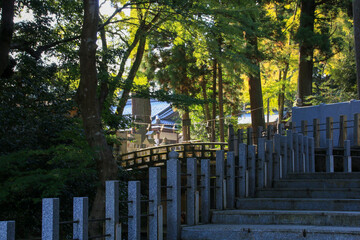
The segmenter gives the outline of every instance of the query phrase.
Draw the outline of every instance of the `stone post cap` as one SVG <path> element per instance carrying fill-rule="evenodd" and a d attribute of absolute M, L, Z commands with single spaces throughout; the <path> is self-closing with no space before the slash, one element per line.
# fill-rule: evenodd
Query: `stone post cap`
<path fill-rule="evenodd" d="M 178 159 L 179 155 L 179 153 L 175 151 L 171 151 L 169 154 L 169 159 Z"/>

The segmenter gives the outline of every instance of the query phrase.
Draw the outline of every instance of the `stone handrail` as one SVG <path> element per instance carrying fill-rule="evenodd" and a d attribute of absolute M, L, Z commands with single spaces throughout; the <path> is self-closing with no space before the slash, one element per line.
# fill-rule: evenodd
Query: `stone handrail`
<path fill-rule="evenodd" d="M 219 210 L 228 209 L 233 209 L 237 198 L 255 197 L 257 189 L 273 187 L 273 182 L 285 178 L 292 173 L 315 173 L 315 139 L 289 130 L 284 137 L 276 133 L 272 141 L 260 137 L 257 141 L 257 146 L 240 143 L 235 145 L 235 151 L 216 150 L 214 161 L 196 156 L 196 149 L 200 152 L 207 146 L 218 145 L 224 148 L 227 143 L 193 143 L 175 144 L 161 147 L 166 149 L 165 154 L 168 158 L 148 163 L 137 163 L 137 158 L 131 156 L 134 162 L 131 167 L 143 166 L 157 163 L 168 160 L 165 172 L 158 167 L 149 167 L 148 182 L 143 184 L 149 188 L 146 193 L 141 194 L 140 181 L 128 181 L 128 199 L 120 201 L 128 206 L 128 213 L 120 216 L 119 211 L 119 181 L 106 181 L 105 206 L 106 211 L 104 219 L 89 219 L 87 198 L 74 198 L 73 205 L 74 216 L 72 220 L 60 222 L 60 207 L 58 198 L 43 199 L 42 216 L 42 239 L 59 240 L 59 226 L 65 224 L 72 224 L 74 228 L 73 239 L 86 240 L 92 238 L 99 238 L 99 236 L 88 237 L 88 222 L 99 221 L 105 222 L 104 235 L 100 236 L 110 240 L 122 239 L 123 223 L 127 222 L 127 229 L 128 239 L 140 240 L 142 217 L 146 217 L 148 226 L 148 239 L 153 240 L 163 239 L 164 235 L 169 240 L 180 240 L 181 213 L 186 212 L 184 222 L 188 225 L 205 224 L 210 222 L 210 208 Z M 0 239 L 15 240 L 15 221 L 0 221 Z M 325 172 L 335 172 L 332 140 L 328 139 L 325 157 Z M 345 150 L 343 158 L 343 171 L 348 173 L 352 172 L 352 157 L 350 153 L 350 141 L 345 139 L 344 144 Z M 169 151 L 174 146 L 185 148 L 175 151 Z M 141 202 L 149 204 L 147 208 L 143 209 Z M 193 147 L 193 151 L 186 149 L 187 145 Z M 182 207 L 181 201 L 185 201 L 186 209 Z M 186 176 L 186 183 L 180 181 Z M 166 223 L 166 232 L 164 232 L 164 223 Z M 166 184 L 161 182 L 166 178 Z M 154 151 L 158 148 L 150 148 Z M 239 157 L 235 157 L 236 151 Z"/>

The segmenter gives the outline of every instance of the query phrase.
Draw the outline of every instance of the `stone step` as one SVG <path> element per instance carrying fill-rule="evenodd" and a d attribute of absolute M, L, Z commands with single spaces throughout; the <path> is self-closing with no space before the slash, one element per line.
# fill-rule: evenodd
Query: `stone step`
<path fill-rule="evenodd" d="M 322 172 L 318 172 L 316 173 L 289 173 L 287 177 L 287 178 L 292 179 L 360 179 L 360 172 L 345 173 L 343 172 L 328 173 Z"/>
<path fill-rule="evenodd" d="M 255 210 L 307 210 L 330 211 L 360 211 L 360 199 L 322 199 L 300 198 L 238 198 L 236 201 L 236 209 Z"/>
<path fill-rule="evenodd" d="M 360 239 L 360 227 L 345 227 L 323 226 L 292 225 L 250 225 L 228 224 L 203 224 L 205 225 L 187 226 L 183 227 L 181 231 L 181 239 L 186 240 L 218 240 L 220 239 L 224 240 L 245 239 L 262 240 L 266 239 L 277 240 L 283 240 L 287 239 L 296 240 L 305 240 L 303 239 L 312 240 L 351 240 Z"/>
<path fill-rule="evenodd" d="M 338 226 L 359 227 L 360 219 L 360 212 L 338 211 L 313 211 L 305 210 L 301 211 L 287 210 L 225 210 L 221 211 L 212 211 L 212 223 L 219 224 L 268 224 L 273 225 L 277 224 L 294 225 L 306 225 L 329 226 Z"/>
<path fill-rule="evenodd" d="M 283 179 L 285 180 L 274 181 L 274 188 L 328 188 L 360 188 L 360 179 Z"/>
<path fill-rule="evenodd" d="M 360 188 L 310 188 L 312 189 L 304 188 L 271 188 L 267 189 L 259 189 L 256 193 L 256 197 L 265 198 L 322 198 L 343 199 L 360 199 Z"/>

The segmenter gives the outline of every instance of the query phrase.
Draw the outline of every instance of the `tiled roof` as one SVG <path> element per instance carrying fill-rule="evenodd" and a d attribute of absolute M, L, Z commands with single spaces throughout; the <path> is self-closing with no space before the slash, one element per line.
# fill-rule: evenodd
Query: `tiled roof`
<path fill-rule="evenodd" d="M 175 121 L 167 120 L 160 119 L 160 122 L 158 123 L 157 124 L 156 119 L 153 119 L 151 124 L 155 124 L 153 125 L 159 124 L 170 125 L 174 125 L 175 123 Z"/>
<path fill-rule="evenodd" d="M 151 99 L 151 112 L 152 118 L 159 114 L 160 113 L 167 109 L 171 109 L 169 110 L 172 111 L 172 109 L 170 104 L 171 103 L 158 101 L 154 99 Z M 163 117 L 158 116 L 161 118 Z"/>
<path fill-rule="evenodd" d="M 166 118 L 166 114 L 163 113 L 173 113 L 170 103 L 161 101 L 158 101 L 154 99 L 151 99 L 151 116 L 154 120 L 157 114 L 161 119 Z M 123 115 L 131 115 L 132 113 L 132 102 L 130 98 L 127 102 L 123 112 Z M 158 114 L 162 113 L 161 114 L 161 115 Z"/>

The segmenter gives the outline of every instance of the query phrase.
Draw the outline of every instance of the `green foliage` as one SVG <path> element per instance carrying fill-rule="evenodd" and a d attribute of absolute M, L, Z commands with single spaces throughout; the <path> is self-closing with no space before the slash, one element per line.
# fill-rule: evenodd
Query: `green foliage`
<path fill-rule="evenodd" d="M 193 123 L 191 126 L 191 135 L 193 140 L 199 140 L 203 142 L 208 142 L 209 140 L 208 130 L 211 126 L 211 121 L 215 121 L 215 126 L 216 136 L 220 136 L 219 125 L 219 119 L 212 120 L 208 123 L 205 118 L 204 107 L 203 105 L 197 105 L 191 107 L 191 119 Z M 234 114 L 236 115 L 225 115 L 224 123 L 225 141 L 226 142 L 228 137 L 227 133 L 229 124 L 231 124 L 236 128 L 237 128 L 238 122 L 238 115 Z M 231 113 L 231 110 L 226 108 L 225 111 L 227 114 Z M 215 141 L 219 141 L 219 139 L 215 139 Z M 228 107 L 228 104 L 224 105 Z"/>
<path fill-rule="evenodd" d="M 305 41 L 315 49 L 314 94 L 309 100 L 314 104 L 348 100 L 355 97 L 355 64 L 352 37 L 352 21 L 343 13 L 351 8 L 351 0 L 322 1 L 316 12 L 315 31 L 299 28 L 299 1 L 213 1 L 196 1 L 164 0 L 152 2 L 135 0 L 129 17 L 123 12 L 114 18 L 104 29 L 107 40 L 107 49 L 98 41 L 97 63 L 99 75 L 98 95 L 103 94 L 101 87 L 105 85 L 109 93 L 102 109 L 102 120 L 109 144 L 118 143 L 114 133 L 119 128 L 125 128 L 131 121 L 112 109 L 119 101 L 119 91 L 123 89 L 129 66 L 125 63 L 135 59 L 136 46 L 128 52 L 138 30 L 148 24 L 159 13 L 159 20 L 145 33 L 148 45 L 144 70 L 136 76 L 135 83 L 131 87 L 138 95 L 171 102 L 179 109 L 189 109 L 191 113 L 193 139 L 207 141 L 209 123 L 205 110 L 218 103 L 209 99 L 218 92 L 212 90 L 212 73 L 214 60 L 221 64 L 223 71 L 225 126 L 231 123 L 235 126 L 244 104 L 249 102 L 245 75 L 259 70 L 254 60 L 260 62 L 264 98 L 271 98 L 270 108 L 276 108 L 278 94 L 284 90 L 286 106 L 291 106 L 294 99 L 298 59 L 298 46 L 293 43 Z M 83 11 L 82 1 L 65 0 L 61 1 L 19 0 L 16 6 L 16 17 L 28 10 L 33 13 L 33 18 L 16 23 L 12 46 L 12 68 L 0 82 L 0 205 L 0 220 L 16 219 L 18 226 L 31 226 L 27 228 L 17 228 L 19 236 L 39 235 L 41 207 L 41 197 L 61 197 L 62 219 L 71 219 L 71 204 L 73 196 L 88 196 L 92 199 L 96 186 L 96 172 L 92 152 L 86 143 L 81 123 L 76 115 L 78 110 L 73 100 L 80 76 L 78 50 Z M 279 78 L 279 72 L 285 72 L 285 66 L 289 66 L 286 79 Z M 113 6 L 123 6 L 127 1 L 110 1 Z M 216 122 L 218 132 L 218 107 L 214 116 L 209 117 Z M 120 178 L 126 180 L 131 176 L 120 171 Z M 125 72 L 119 71 L 119 67 L 123 61 Z M 102 23 L 107 20 L 107 16 L 101 16 Z M 121 193 L 126 196 L 124 184 Z M 63 41 L 71 37 L 72 41 Z"/>
<path fill-rule="evenodd" d="M 69 113 L 73 106 L 73 101 L 66 100 L 69 96 L 63 86 L 54 80 L 54 75 L 56 71 L 56 67 L 52 65 L 47 66 L 36 63 L 24 55 L 22 60 L 18 65 L 19 71 L 11 78 L 2 80 L 0 87 L 0 125 L 2 126 L 0 130 L 0 154 L 10 153 L 25 148 L 30 149 L 47 148 L 56 142 L 56 135 L 70 124 Z"/>
<path fill-rule="evenodd" d="M 312 104 L 329 103 L 342 102 L 357 98 L 356 79 L 356 68 L 354 44 L 353 25 L 352 21 L 346 13 L 341 11 L 336 13 L 336 17 L 331 21 L 335 28 L 331 37 L 331 42 L 337 41 L 341 44 L 335 44 L 332 46 L 341 46 L 337 49 L 333 49 L 331 58 L 322 61 L 315 64 L 313 72 L 313 95 L 309 97 L 308 101 Z"/>
<path fill-rule="evenodd" d="M 31 236 L 40 236 L 41 216 L 41 198 L 56 197 L 60 198 L 61 206 L 61 215 L 62 219 L 70 220 L 72 218 L 70 209 L 72 209 L 72 198 L 79 196 L 87 196 L 93 198 L 97 182 L 95 164 L 90 150 L 79 128 L 74 124 L 73 128 L 65 130 L 61 133 L 59 139 L 64 144 L 54 145 L 46 149 L 39 149 L 35 150 L 25 149 L 4 155 L 0 156 L 0 207 L 2 210 L 0 214 L 0 219 L 5 220 L 15 220 L 19 227 L 17 231 L 17 237 Z"/>
<path fill-rule="evenodd" d="M 95 192 L 97 181 L 96 170 L 92 154 L 85 140 L 80 120 L 76 117 L 77 108 L 71 98 L 74 94 L 73 81 L 79 75 L 73 65 L 68 63 L 74 59 L 69 55 L 64 62 L 56 64 L 43 61 L 24 53 L 17 53 L 12 61 L 17 64 L 10 75 L 1 79 L 0 90 L 0 160 L 0 220 L 17 220 L 17 237 L 40 237 L 41 213 L 41 199 L 47 197 L 59 197 L 61 201 L 61 219 L 72 219 L 72 198 L 78 196 L 88 196 L 91 200 Z M 44 29 L 30 29 L 28 35 L 35 34 L 30 31 L 36 31 L 39 35 Z M 52 37 L 44 33 L 44 40 Z M 34 36 L 34 40 L 43 41 L 39 38 Z M 65 234 L 68 229 L 64 228 Z M 30 36 L 28 40 L 32 40 Z"/>
<path fill-rule="evenodd" d="M 351 59 L 343 59 L 345 65 L 341 68 L 333 70 L 333 75 L 325 75 L 323 71 L 325 67 L 324 65 L 320 65 L 314 69 L 314 77 L 313 94 L 306 100 L 313 105 L 318 105 L 322 103 L 332 103 L 349 101 L 356 98 L 357 94 L 356 84 L 353 82 L 356 82 L 356 74 L 353 69 L 355 69 L 355 57 Z M 354 68 L 351 68 L 352 65 Z"/>

